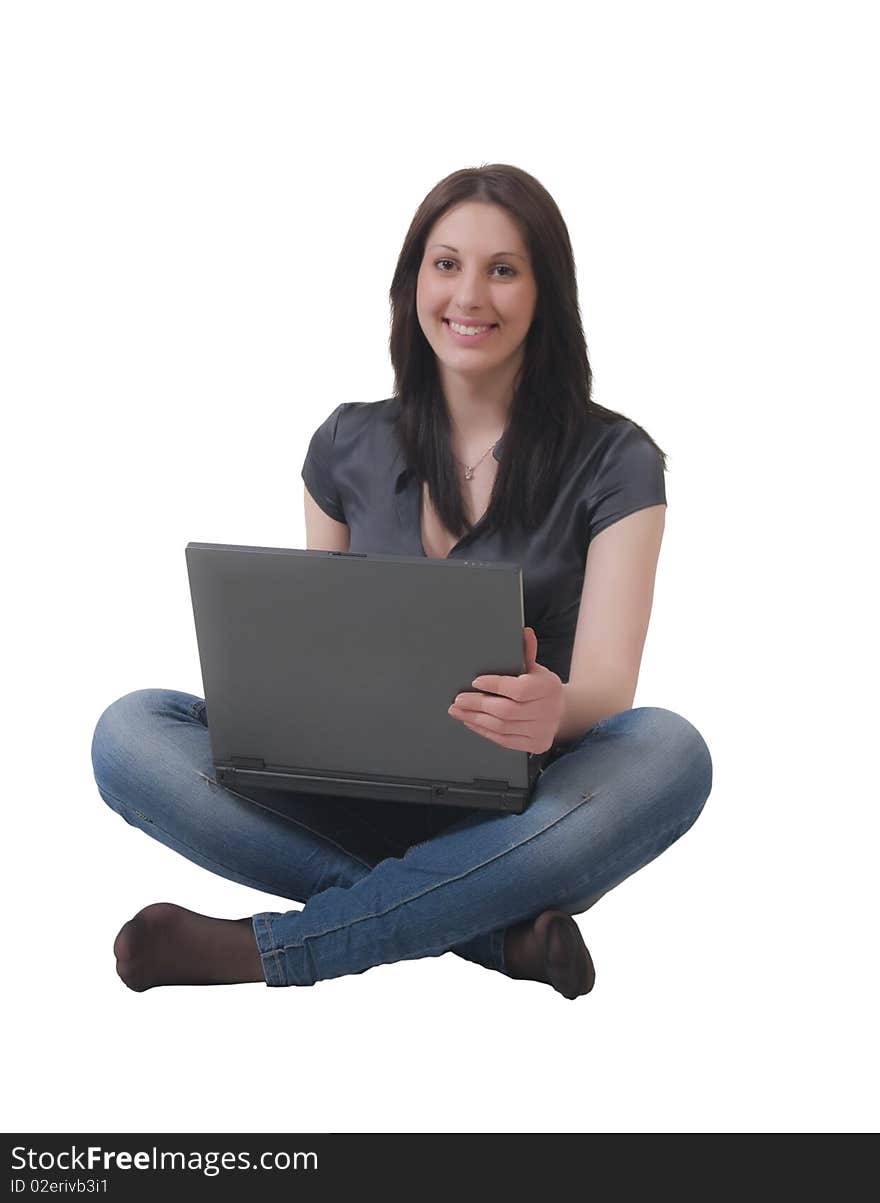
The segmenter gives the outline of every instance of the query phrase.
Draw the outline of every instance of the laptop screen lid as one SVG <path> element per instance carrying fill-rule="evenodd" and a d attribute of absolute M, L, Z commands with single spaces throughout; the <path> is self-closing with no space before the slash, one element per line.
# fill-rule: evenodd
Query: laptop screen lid
<path fill-rule="evenodd" d="M 494 743 L 469 730 L 446 712 L 457 692 L 474 691 L 473 678 L 486 672 L 517 676 L 524 671 L 522 578 L 519 564 L 189 542 L 186 554 L 213 757 L 219 778 L 281 788 L 382 798 L 523 810 L 537 771 L 536 757 Z"/>

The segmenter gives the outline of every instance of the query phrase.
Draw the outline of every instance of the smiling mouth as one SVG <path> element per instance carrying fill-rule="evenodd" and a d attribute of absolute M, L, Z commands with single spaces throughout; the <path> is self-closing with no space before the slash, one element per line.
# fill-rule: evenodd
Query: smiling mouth
<path fill-rule="evenodd" d="M 483 323 L 470 324 L 468 323 L 456 322 L 454 323 L 464 329 L 477 329 L 484 332 L 498 327 L 498 323 L 493 323 L 489 324 Z M 451 320 L 447 318 L 442 319 L 443 324 L 451 325 Z"/>

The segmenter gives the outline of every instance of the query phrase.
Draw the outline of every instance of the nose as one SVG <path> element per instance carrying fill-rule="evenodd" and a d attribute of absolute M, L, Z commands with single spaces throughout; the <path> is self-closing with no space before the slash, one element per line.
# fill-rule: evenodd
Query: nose
<path fill-rule="evenodd" d="M 481 272 L 475 270 L 471 272 L 462 272 L 455 293 L 455 310 L 465 316 L 470 316 L 473 310 L 480 312 L 485 308 L 488 296 L 488 284 Z"/>

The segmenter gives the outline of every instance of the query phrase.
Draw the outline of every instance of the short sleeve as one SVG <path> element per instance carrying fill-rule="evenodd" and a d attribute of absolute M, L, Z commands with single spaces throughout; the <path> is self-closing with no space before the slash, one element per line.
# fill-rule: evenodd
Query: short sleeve
<path fill-rule="evenodd" d="M 588 506 L 590 539 L 620 519 L 643 508 L 666 503 L 666 497 L 663 460 L 660 453 L 639 428 L 626 420 L 620 431 L 615 430 L 608 447 L 601 459 L 597 473 L 590 488 Z"/>
<path fill-rule="evenodd" d="M 345 514 L 334 476 L 334 453 L 339 417 L 346 406 L 343 402 L 330 414 L 312 435 L 301 472 L 302 478 L 309 492 L 321 509 L 337 521 L 345 522 Z"/>

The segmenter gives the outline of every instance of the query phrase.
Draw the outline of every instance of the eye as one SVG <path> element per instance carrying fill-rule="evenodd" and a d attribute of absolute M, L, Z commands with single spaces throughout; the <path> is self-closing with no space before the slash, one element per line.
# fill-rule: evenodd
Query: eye
<path fill-rule="evenodd" d="M 510 275 L 502 278 L 507 278 L 517 275 L 516 269 L 514 269 L 508 265 L 504 264 L 496 264 L 495 268 L 501 268 L 505 271 L 510 273 Z M 454 264 L 455 261 L 448 259 L 442 259 L 435 261 L 435 266 L 440 267 L 441 264 Z M 445 269 L 441 268 L 442 274 L 448 274 Z"/>

